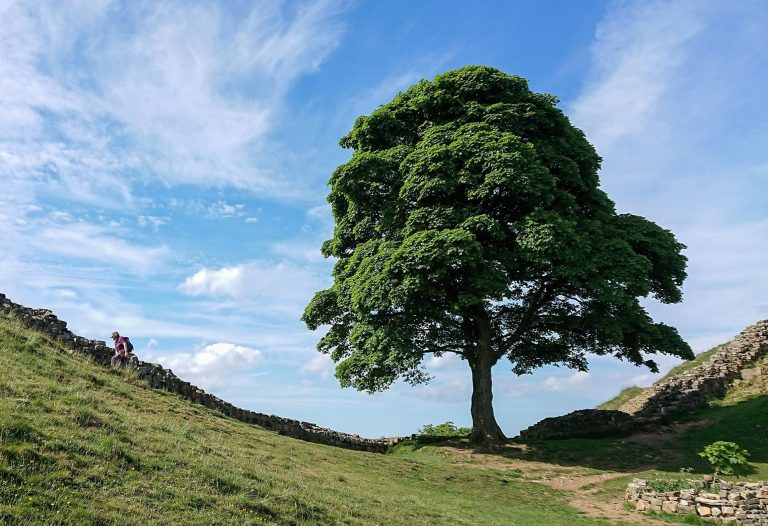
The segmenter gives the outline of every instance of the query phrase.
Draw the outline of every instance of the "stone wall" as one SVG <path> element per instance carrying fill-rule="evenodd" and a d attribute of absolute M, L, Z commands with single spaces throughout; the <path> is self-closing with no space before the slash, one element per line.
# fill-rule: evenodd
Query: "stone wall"
<path fill-rule="evenodd" d="M 691 481 L 691 488 L 668 492 L 655 492 L 648 485 L 648 480 L 635 479 L 629 484 L 626 494 L 626 501 L 634 505 L 637 511 L 655 511 L 676 514 L 694 514 L 724 524 L 753 525 L 768 525 L 768 481 L 751 483 L 733 483 L 721 482 L 712 484 L 711 480 Z"/>
<path fill-rule="evenodd" d="M 524 439 L 534 440 L 541 439 L 574 438 L 595 438 L 630 434 L 639 429 L 637 419 L 621 411 L 609 410 L 584 409 L 575 411 L 564 416 L 547 418 L 528 428 L 521 431 L 520 436 Z"/>
<path fill-rule="evenodd" d="M 624 434 L 629 429 L 654 429 L 658 423 L 704 406 L 711 400 L 723 397 L 730 386 L 744 379 L 753 380 L 763 374 L 764 367 L 753 367 L 768 356 L 768 320 L 763 320 L 747 328 L 699 365 L 667 378 L 648 388 L 642 393 L 620 407 L 620 411 L 594 410 L 581 410 L 562 416 L 545 419 L 522 431 L 520 437 L 528 439 L 541 439 L 617 435 Z M 616 412 L 623 413 L 625 417 L 617 416 Z"/>
<path fill-rule="evenodd" d="M 723 346 L 703 364 L 667 378 L 653 386 L 633 405 L 631 401 L 620 408 L 626 412 L 647 418 L 665 416 L 672 413 L 680 413 L 704 406 L 709 400 L 722 397 L 733 382 L 742 377 L 742 372 L 768 354 L 768 320 L 763 320 L 747 328 L 732 340 Z"/>
<path fill-rule="evenodd" d="M 129 362 L 129 367 L 135 369 L 139 377 L 145 381 L 152 387 L 172 392 L 189 401 L 218 411 L 237 420 L 262 427 L 293 438 L 349 449 L 382 453 L 401 438 L 369 439 L 320 427 L 315 424 L 256 412 L 239 408 L 179 378 L 169 369 L 165 369 L 161 365 L 140 361 L 134 355 Z M 109 366 L 113 352 L 104 341 L 90 339 L 75 335 L 67 327 L 67 323 L 57 318 L 49 309 L 34 309 L 15 304 L 0 293 L 0 315 L 9 316 L 17 320 L 27 327 L 37 331 L 60 343 L 69 350 L 89 356 L 97 363 L 103 366 Z"/>

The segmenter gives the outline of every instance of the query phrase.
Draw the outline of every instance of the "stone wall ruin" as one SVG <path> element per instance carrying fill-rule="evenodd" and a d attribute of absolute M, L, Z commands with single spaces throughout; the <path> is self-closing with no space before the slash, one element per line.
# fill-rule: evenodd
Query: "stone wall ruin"
<path fill-rule="evenodd" d="M 768 386 L 768 367 L 759 364 L 768 356 L 768 320 L 762 320 L 748 327 L 732 340 L 722 346 L 703 363 L 663 379 L 618 408 L 627 417 L 617 417 L 617 411 L 599 410 L 582 410 L 558 417 L 547 418 L 521 432 L 521 437 L 527 439 L 571 438 L 595 435 L 593 431 L 598 428 L 601 436 L 628 434 L 627 430 L 651 430 L 657 428 L 659 424 L 702 407 L 712 400 L 723 397 L 731 386 L 743 380 L 755 381 L 762 377 Z"/>
<path fill-rule="evenodd" d="M 626 501 L 635 506 L 636 511 L 654 511 L 675 514 L 690 514 L 713 520 L 715 523 L 745 525 L 768 525 L 768 481 L 750 483 L 730 483 L 722 481 L 713 484 L 710 480 L 700 481 L 691 481 L 691 488 L 677 491 L 657 492 L 650 488 L 647 480 L 635 479 L 629 484 L 626 494 Z"/>
<path fill-rule="evenodd" d="M 190 402 L 218 411 L 234 419 L 270 430 L 286 436 L 306 441 L 355 450 L 383 453 L 392 445 L 398 442 L 400 438 L 369 439 L 320 427 L 315 424 L 252 411 L 237 407 L 179 378 L 169 369 L 165 369 L 160 365 L 142 361 L 133 356 L 127 365 L 135 370 L 139 377 L 148 383 L 151 387 L 171 392 Z M 109 366 L 113 352 L 104 341 L 90 339 L 76 335 L 69 330 L 65 321 L 60 320 L 50 310 L 29 308 L 12 302 L 0 292 L 0 316 L 10 317 L 20 322 L 24 326 L 39 332 L 57 342 L 72 352 L 76 352 L 90 357 L 97 363 L 103 366 Z"/>

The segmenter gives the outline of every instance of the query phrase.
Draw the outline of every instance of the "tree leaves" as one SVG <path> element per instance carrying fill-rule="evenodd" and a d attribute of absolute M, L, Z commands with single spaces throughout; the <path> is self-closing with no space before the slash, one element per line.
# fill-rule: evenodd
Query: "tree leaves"
<path fill-rule="evenodd" d="M 637 298 L 652 295 L 666 304 L 680 301 L 686 262 L 682 246 L 670 232 L 641 217 L 616 213 L 613 203 L 599 187 L 598 172 L 601 160 L 581 131 L 573 127 L 550 95 L 531 93 L 525 80 L 488 67 L 469 66 L 418 83 L 369 115 L 360 117 L 339 144 L 354 151 L 350 160 L 333 171 L 329 199 L 336 224 L 333 237 L 322 245 L 323 255 L 336 257 L 333 287 L 317 293 L 302 317 L 309 327 L 331 326 L 317 347 L 338 362 L 337 375 L 342 384 L 370 391 L 383 390 L 399 377 L 416 383 L 427 379 L 420 367 L 423 354 L 454 352 L 471 361 L 480 348 L 494 355 L 489 364 L 506 355 L 518 375 L 550 363 L 586 370 L 588 353 L 609 354 L 636 364 L 656 367 L 647 355 L 659 352 L 688 358 L 692 353 L 673 328 L 652 321 Z M 478 338 L 490 331 L 487 343 L 478 346 Z"/>

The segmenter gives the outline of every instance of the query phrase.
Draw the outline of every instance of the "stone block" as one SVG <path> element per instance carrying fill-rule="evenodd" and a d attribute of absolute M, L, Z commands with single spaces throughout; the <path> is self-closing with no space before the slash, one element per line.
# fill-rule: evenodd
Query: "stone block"
<path fill-rule="evenodd" d="M 711 506 L 720 506 L 729 504 L 729 501 L 720 499 L 711 499 L 700 497 L 696 497 L 695 501 L 700 504 Z"/>

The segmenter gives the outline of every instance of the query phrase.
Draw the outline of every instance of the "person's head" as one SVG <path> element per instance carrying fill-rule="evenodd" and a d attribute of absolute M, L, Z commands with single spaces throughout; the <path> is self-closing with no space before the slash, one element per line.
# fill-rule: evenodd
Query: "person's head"
<path fill-rule="evenodd" d="M 111 336 L 113 340 L 115 340 L 119 339 L 120 335 L 119 334 L 117 331 L 114 331 Z"/>

